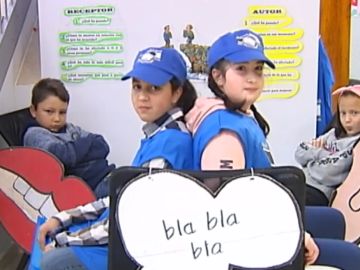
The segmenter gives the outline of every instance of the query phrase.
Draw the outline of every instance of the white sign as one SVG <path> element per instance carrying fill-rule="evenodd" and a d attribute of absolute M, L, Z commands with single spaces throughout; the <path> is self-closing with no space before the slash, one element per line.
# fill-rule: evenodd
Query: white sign
<path fill-rule="evenodd" d="M 296 257 L 302 245 L 303 232 L 299 209 L 292 194 L 280 184 L 266 177 L 260 176 L 251 176 L 234 179 L 230 181 L 215 195 L 200 183 L 190 177 L 168 172 L 161 172 L 154 174 L 143 176 L 129 183 L 123 190 L 117 203 L 117 225 L 120 231 L 124 245 L 130 257 L 145 269 L 159 270 L 172 269 L 186 270 L 208 269 L 227 270 L 230 265 L 253 268 L 265 268 L 273 266 L 290 264 Z"/>

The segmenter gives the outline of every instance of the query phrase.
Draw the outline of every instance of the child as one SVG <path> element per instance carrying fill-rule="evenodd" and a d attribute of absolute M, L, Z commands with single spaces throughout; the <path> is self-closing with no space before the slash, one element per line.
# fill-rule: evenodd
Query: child
<path fill-rule="evenodd" d="M 146 137 L 142 142 L 133 162 L 133 166 L 141 166 L 161 168 L 188 169 L 192 167 L 192 140 L 191 135 L 187 130 L 183 121 L 183 113 L 187 113 L 193 105 L 196 98 L 196 93 L 194 88 L 186 78 L 186 64 L 182 57 L 174 48 L 149 48 L 139 52 L 134 63 L 133 70 L 123 77 L 123 81 L 132 78 L 132 100 L 135 111 L 146 124 L 143 128 Z M 62 212 L 50 219 L 40 228 L 39 241 L 43 250 L 52 250 L 44 253 L 42 261 L 42 270 L 51 269 L 67 269 L 71 267 L 80 267 L 76 269 L 107 269 L 109 213 L 109 196 L 90 204 Z M 53 238 L 59 248 L 52 249 L 52 245 L 45 246 L 45 237 L 55 231 L 64 231 L 56 234 Z M 90 222 L 80 227 L 73 226 L 75 223 Z M 69 228 L 76 233 L 71 233 L 63 230 Z M 57 268 L 59 264 L 62 268 Z"/>
<path fill-rule="evenodd" d="M 139 52 L 135 61 L 133 70 L 124 76 L 121 80 L 126 80 L 132 77 L 132 101 L 134 108 L 141 120 L 146 123 L 143 129 L 145 136 L 137 153 L 133 162 L 133 166 L 142 166 L 181 169 L 192 169 L 192 138 L 183 121 L 183 115 L 188 112 L 195 102 L 196 96 L 196 92 L 193 86 L 186 78 L 186 63 L 180 54 L 175 49 L 169 48 L 149 48 Z"/>
<path fill-rule="evenodd" d="M 24 132 L 23 141 L 24 146 L 36 147 L 47 151 L 55 155 L 64 165 L 66 175 L 75 175 L 82 178 L 95 192 L 98 197 L 102 196 L 102 192 L 100 182 L 116 167 L 112 164 L 109 164 L 106 158 L 109 152 L 109 146 L 101 135 L 91 133 L 84 130 L 79 127 L 67 122 L 67 111 L 70 97 L 64 85 L 61 81 L 56 79 L 46 78 L 36 83 L 32 90 L 32 96 L 30 110 L 31 114 L 35 120 L 35 124 L 33 124 Z"/>
<path fill-rule="evenodd" d="M 253 168 L 264 168 L 271 167 L 272 160 L 266 138 L 269 131 L 269 126 L 265 120 L 256 110 L 254 103 L 261 94 L 264 84 L 263 68 L 266 63 L 271 68 L 275 68 L 274 64 L 265 56 L 262 38 L 254 32 L 247 30 L 241 30 L 225 34 L 215 41 L 209 49 L 207 62 L 209 70 L 208 85 L 216 97 L 197 100 L 195 106 L 186 116 L 187 125 L 193 134 L 194 146 L 194 169 L 211 170 Z M 356 269 L 356 267 L 343 267 L 342 263 L 346 264 L 355 265 L 360 261 L 360 254 L 356 246 L 345 242 L 326 238 L 326 244 L 322 239 L 317 241 L 321 248 L 322 252 L 330 246 L 332 251 L 336 251 L 339 256 L 337 262 L 332 263 L 330 254 L 326 255 L 322 254 L 321 261 L 335 265 L 340 265 L 344 269 Z M 305 260 L 307 264 L 313 264 L 319 255 L 319 249 L 310 235 L 305 233 L 305 245 L 306 249 Z M 217 178 L 205 183 L 213 190 L 216 190 L 221 183 Z M 341 252 L 345 247 L 349 255 L 351 251 L 353 260 L 350 264 L 348 258 Z M 343 261 L 340 256 L 344 256 Z"/>
<path fill-rule="evenodd" d="M 193 132 L 194 146 L 194 168 L 204 170 L 254 168 L 265 168 L 271 166 L 272 160 L 265 136 L 269 131 L 269 126 L 263 117 L 257 111 L 253 104 L 261 94 L 264 84 L 263 70 L 265 64 L 274 69 L 274 64 L 264 55 L 262 40 L 257 34 L 247 30 L 242 30 L 227 34 L 217 40 L 210 48 L 208 52 L 208 64 L 209 70 L 208 86 L 216 97 L 197 100 L 196 104 L 186 117 L 188 127 Z M 216 190 L 220 183 L 208 183 Z"/>
<path fill-rule="evenodd" d="M 322 205 L 327 206 L 332 193 L 346 178 L 351 168 L 353 158 L 352 153 L 352 149 L 354 145 L 358 140 L 360 136 L 360 85 L 338 88 L 332 95 L 339 94 L 338 105 L 336 116 L 337 121 L 334 128 L 333 128 L 323 135 L 309 142 L 301 142 L 297 148 L 295 154 L 295 158 L 304 169 L 307 184 L 306 205 Z"/>

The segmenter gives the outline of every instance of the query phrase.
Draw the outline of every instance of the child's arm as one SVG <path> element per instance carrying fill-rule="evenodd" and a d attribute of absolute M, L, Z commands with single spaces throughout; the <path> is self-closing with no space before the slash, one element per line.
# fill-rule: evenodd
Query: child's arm
<path fill-rule="evenodd" d="M 315 147 L 310 143 L 305 142 L 301 142 L 298 146 L 295 152 L 295 158 L 298 163 L 303 167 L 304 167 L 310 162 L 316 160 L 319 155 L 321 148 Z"/>
<path fill-rule="evenodd" d="M 98 218 L 109 206 L 109 197 L 105 197 L 98 200 L 88 204 L 71 209 L 63 211 L 52 217 L 58 219 L 62 227 L 65 228 L 69 227 L 71 225 L 81 223 L 88 220 L 94 220 Z"/>
<path fill-rule="evenodd" d="M 319 249 L 314 240 L 309 233 L 305 232 L 304 242 L 305 248 L 305 261 L 306 265 L 309 265 L 314 263 L 318 257 L 319 255 Z"/>
<path fill-rule="evenodd" d="M 210 141 L 204 150 L 201 159 L 201 170 L 212 170 L 241 169 L 245 168 L 245 158 L 243 148 L 241 143 L 239 139 L 234 132 L 227 131 L 223 131 Z"/>
<path fill-rule="evenodd" d="M 61 225 L 58 219 L 53 218 L 49 218 L 45 223 L 40 226 L 38 235 L 38 239 L 41 250 L 45 250 L 47 240 L 46 240 L 49 235 L 61 229 Z"/>
<path fill-rule="evenodd" d="M 81 161 L 84 162 L 90 161 L 95 159 L 99 159 L 106 158 L 109 153 L 110 150 L 109 146 L 105 140 L 104 137 L 98 134 L 90 134 L 91 140 L 92 140 L 91 147 L 87 153 L 83 158 Z"/>
<path fill-rule="evenodd" d="M 316 160 L 318 160 L 324 157 L 327 157 L 330 153 L 326 148 L 325 150 L 324 146 L 328 140 L 333 140 L 334 132 L 334 130 L 330 130 L 330 131 L 320 136 L 319 137 L 308 142 L 301 142 L 298 146 L 295 152 L 295 158 L 298 163 L 303 167 L 304 167 L 310 162 Z"/>
<path fill-rule="evenodd" d="M 338 152 L 332 154 L 314 161 L 310 162 L 307 166 L 308 171 L 312 178 L 320 183 L 325 183 L 323 184 L 329 187 L 336 187 L 342 183 L 345 179 L 349 172 L 351 167 L 353 158 L 352 153 L 352 147 L 348 147 L 348 148 Z"/>
<path fill-rule="evenodd" d="M 32 127 L 27 130 L 24 136 L 24 146 L 28 146 L 40 148 L 53 154 L 66 166 L 72 167 L 76 164 L 83 159 L 84 156 L 88 153 L 92 143 L 92 139 L 88 132 L 86 136 L 80 136 L 71 140 L 62 139 L 46 129 L 39 127 Z"/>
<path fill-rule="evenodd" d="M 109 220 L 110 219 L 106 218 L 86 228 L 72 233 L 65 231 L 58 234 L 54 237 L 56 244 L 61 247 L 64 246 L 79 245 L 83 246 L 88 245 L 103 245 L 108 243 L 109 235 L 108 231 L 109 227 Z"/>
<path fill-rule="evenodd" d="M 72 242 L 74 242 L 74 237 L 70 238 L 66 242 L 66 235 L 71 233 L 64 231 L 66 232 L 57 233 L 60 231 L 67 228 L 72 225 L 83 222 L 87 220 L 94 220 L 98 218 L 109 206 L 109 197 L 105 197 L 94 202 L 88 204 L 71 209 L 63 211 L 52 217 L 42 224 L 39 230 L 39 236 L 38 240 L 40 244 L 41 249 L 45 251 L 46 245 L 46 236 L 56 240 L 57 242 L 59 241 L 65 245 L 72 239 Z M 108 229 L 108 225 L 104 228 L 107 234 Z M 85 234 L 85 231 L 82 233 Z M 59 237 L 59 240 L 56 239 Z"/>
<path fill-rule="evenodd" d="M 77 158 L 77 162 L 85 162 L 90 161 L 95 159 L 99 159 L 106 158 L 110 150 L 109 146 L 102 135 L 92 133 L 85 130 L 78 126 L 68 123 L 67 125 L 67 129 L 71 134 L 75 135 L 73 139 L 75 141 L 75 145 L 79 140 L 82 144 L 85 139 L 89 145 L 89 149 L 82 154 L 78 153 Z"/>

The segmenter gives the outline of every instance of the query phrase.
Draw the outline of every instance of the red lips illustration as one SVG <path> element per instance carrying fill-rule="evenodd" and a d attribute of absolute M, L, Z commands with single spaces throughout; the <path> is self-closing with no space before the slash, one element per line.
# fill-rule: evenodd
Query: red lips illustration
<path fill-rule="evenodd" d="M 92 191 L 82 179 L 72 176 L 68 177 L 64 177 L 64 170 L 62 164 L 53 155 L 39 149 L 23 147 L 18 147 L 9 149 L 0 149 L 0 222 L 5 229 L 18 245 L 28 252 L 30 252 L 34 233 L 37 215 L 41 214 L 47 217 L 49 217 L 60 211 L 78 206 L 95 200 L 96 199 Z"/>

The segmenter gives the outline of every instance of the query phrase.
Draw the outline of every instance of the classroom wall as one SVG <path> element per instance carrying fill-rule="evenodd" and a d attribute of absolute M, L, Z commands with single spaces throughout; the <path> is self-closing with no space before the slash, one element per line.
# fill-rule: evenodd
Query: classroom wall
<path fill-rule="evenodd" d="M 23 64 L 29 49 L 29 45 L 36 34 L 34 31 L 37 25 L 37 0 L 32 0 L 24 25 L 17 44 L 15 50 L 12 60 L 9 66 L 7 74 L 3 85 L 0 91 L 0 114 L 1 114 L 23 108 L 29 105 L 30 93 L 32 87 L 32 83 L 20 84 L 19 81 L 23 68 Z M 40 68 L 38 67 L 31 66 L 32 69 Z"/>

